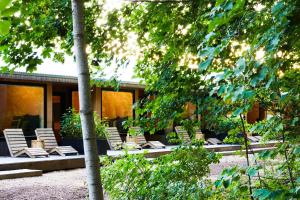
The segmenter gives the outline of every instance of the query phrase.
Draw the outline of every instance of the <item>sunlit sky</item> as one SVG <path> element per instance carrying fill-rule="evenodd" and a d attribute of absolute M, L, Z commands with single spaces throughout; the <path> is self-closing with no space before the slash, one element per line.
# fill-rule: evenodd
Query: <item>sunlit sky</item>
<path fill-rule="evenodd" d="M 64 63 L 55 62 L 50 59 L 46 59 L 43 64 L 39 65 L 37 69 L 34 73 L 49 74 L 56 75 L 73 76 L 77 77 L 77 71 L 75 63 L 72 57 L 68 56 L 67 56 Z M 138 79 L 133 77 L 134 75 L 134 61 L 133 61 L 127 66 L 118 68 L 117 72 L 117 76 L 119 80 L 129 82 L 136 82 L 140 81 Z M 109 79 L 116 74 L 115 71 L 117 67 L 116 65 L 112 64 L 111 66 L 107 67 L 104 69 L 105 77 L 98 77 L 100 78 Z M 24 69 L 26 68 L 20 68 L 15 71 L 23 72 L 27 71 Z"/>
<path fill-rule="evenodd" d="M 75 63 L 73 57 L 69 56 L 65 56 L 65 62 L 61 63 L 55 62 L 50 59 L 45 59 L 43 63 L 37 69 L 34 73 L 51 74 L 58 75 L 73 76 L 77 76 L 77 71 Z M 135 82 L 140 81 L 132 76 L 134 76 L 134 72 L 135 60 L 133 56 L 130 61 L 127 67 L 118 68 L 117 73 L 119 80 L 124 81 Z M 116 8 L 121 8 L 122 4 L 127 1 L 121 0 L 105 0 L 104 8 L 107 12 L 112 10 Z M 116 65 L 113 63 L 111 66 L 107 66 L 104 71 L 106 77 L 100 77 L 103 78 L 108 79 L 116 75 L 115 70 L 116 72 Z M 182 61 L 188 60 L 187 64 L 192 68 L 198 68 L 198 63 L 194 60 L 196 60 L 195 56 L 191 55 L 186 55 L 186 58 L 182 58 Z M 135 45 L 136 39 L 135 37 L 129 37 L 130 42 L 129 43 L 129 49 L 136 49 L 138 45 Z M 264 56 L 264 50 L 258 51 L 256 56 L 258 60 L 262 60 Z M 260 4 L 254 8 L 259 12 L 265 7 Z M 188 27 L 184 28 L 177 27 L 184 35 L 184 30 L 188 31 Z M 24 72 L 26 70 L 23 68 L 19 69 L 16 70 Z M 0 60 L 0 67 L 2 62 Z M 104 0 L 98 0 L 102 2 Z M 246 43 L 244 49 L 246 49 Z M 85 4 L 88 6 L 88 3 Z"/>
<path fill-rule="evenodd" d="M 69 56 L 65 56 L 65 62 L 63 63 L 55 62 L 50 59 L 45 59 L 43 63 L 39 66 L 35 72 L 35 73 L 50 74 L 58 75 L 73 76 L 77 76 L 77 71 L 75 63 L 73 57 Z M 118 75 L 118 79 L 122 81 L 134 82 L 138 82 L 139 80 L 135 78 L 133 78 L 134 73 L 133 68 L 134 70 L 134 60 L 131 60 L 129 65 L 125 68 L 126 67 L 120 68 L 118 68 L 117 75 Z M 122 4 L 122 0 L 106 0 L 104 7 L 107 11 L 111 11 L 115 8 L 119 8 Z M 106 76 L 100 78 L 104 78 L 108 79 L 115 75 L 116 64 L 112 64 L 112 65 L 105 68 L 104 72 Z M 25 68 L 21 68 L 16 70 L 17 71 L 26 72 Z"/>

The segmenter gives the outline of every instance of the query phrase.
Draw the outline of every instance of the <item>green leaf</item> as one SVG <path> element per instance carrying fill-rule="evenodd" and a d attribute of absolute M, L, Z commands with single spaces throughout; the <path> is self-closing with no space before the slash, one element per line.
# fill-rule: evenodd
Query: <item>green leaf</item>
<path fill-rule="evenodd" d="M 243 109 L 241 108 L 239 108 L 233 112 L 234 117 L 235 116 L 239 116 L 243 111 Z"/>
<path fill-rule="evenodd" d="M 296 147 L 293 152 L 295 155 L 299 155 L 300 153 L 300 147 Z"/>
<path fill-rule="evenodd" d="M 209 57 L 207 60 L 201 63 L 200 62 L 199 69 L 199 70 L 203 70 L 203 71 L 207 69 L 210 64 L 211 64 L 213 59 Z"/>
<path fill-rule="evenodd" d="M 0 0 L 0 11 L 4 10 L 11 2 L 13 0 Z"/>
<path fill-rule="evenodd" d="M 285 100 L 289 93 L 287 92 L 285 92 L 281 94 L 280 100 L 283 101 Z"/>
<path fill-rule="evenodd" d="M 277 154 L 276 151 L 272 150 L 265 150 L 263 151 L 258 154 L 259 158 L 264 160 L 272 158 L 274 158 L 276 155 Z"/>
<path fill-rule="evenodd" d="M 274 14 L 278 12 L 284 8 L 284 6 L 283 2 L 280 1 L 276 3 L 272 8 L 272 13 Z"/>
<path fill-rule="evenodd" d="M 215 181 L 214 185 L 216 186 L 214 187 L 220 187 L 222 184 L 223 180 L 222 179 L 218 179 L 220 180 Z"/>
<path fill-rule="evenodd" d="M 265 67 L 263 67 L 260 71 L 259 76 L 258 74 L 258 78 L 260 81 L 264 80 L 268 72 L 268 69 Z"/>
<path fill-rule="evenodd" d="M 239 76 L 244 72 L 246 65 L 245 59 L 243 58 L 241 58 L 237 61 L 236 66 L 237 66 L 235 70 L 234 71 L 235 75 Z"/>
<path fill-rule="evenodd" d="M 253 193 L 253 197 L 256 198 L 260 199 L 258 200 L 263 200 L 268 198 L 271 193 L 269 190 L 265 189 L 257 189 L 259 190 L 255 190 Z"/>
<path fill-rule="evenodd" d="M 241 97 L 241 93 L 242 95 L 244 91 L 244 87 L 243 86 L 239 86 L 241 87 L 238 87 L 236 91 L 235 90 L 234 94 L 232 98 L 233 103 L 234 102 Z"/>
<path fill-rule="evenodd" d="M 212 37 L 216 35 L 214 32 L 212 32 L 208 33 L 205 37 L 205 39 L 208 43 L 209 41 Z"/>
<path fill-rule="evenodd" d="M 244 192 L 248 191 L 248 187 L 244 185 L 240 187 L 240 191 Z"/>
<path fill-rule="evenodd" d="M 223 181 L 223 186 L 226 188 L 228 188 L 230 185 L 232 181 L 231 179 L 228 179 Z"/>
<path fill-rule="evenodd" d="M 0 20 L 0 35 L 5 35 L 9 33 L 11 22 L 7 20 Z"/>
<path fill-rule="evenodd" d="M 212 57 L 213 57 L 215 51 L 215 47 L 206 47 L 204 50 L 200 51 L 200 56 L 203 57 L 207 57 L 205 56 Z"/>
<path fill-rule="evenodd" d="M 12 15 L 18 11 L 18 8 L 12 7 L 7 9 L 6 9 L 1 12 L 1 16 L 4 17 L 8 17 Z"/>
<path fill-rule="evenodd" d="M 251 90 L 247 90 L 245 91 L 244 91 L 243 95 L 245 99 L 249 99 L 253 97 L 255 94 L 255 92 Z"/>
<path fill-rule="evenodd" d="M 246 63 L 245 58 L 241 57 L 237 62 L 237 64 L 236 62 L 237 67 L 241 68 L 245 68 L 246 67 Z"/>
<path fill-rule="evenodd" d="M 255 77 L 251 79 L 250 84 L 253 88 L 254 87 L 256 86 L 258 81 L 257 77 Z"/>
<path fill-rule="evenodd" d="M 251 177 L 255 176 L 258 171 L 255 167 L 248 167 L 246 171 L 247 175 L 249 175 Z"/>
<path fill-rule="evenodd" d="M 223 85 L 219 88 L 217 95 L 218 93 L 218 96 L 222 96 L 224 93 L 225 91 L 226 93 L 226 87 L 227 86 Z"/>
<path fill-rule="evenodd" d="M 274 79 L 273 75 L 268 81 L 265 87 L 267 88 L 265 89 L 269 89 L 269 88 L 271 84 L 274 80 Z"/>
<path fill-rule="evenodd" d="M 295 126 L 298 121 L 299 121 L 299 117 L 295 117 L 292 121 L 291 125 L 294 126 Z"/>
<path fill-rule="evenodd" d="M 275 128 L 276 131 L 278 132 L 283 131 L 283 124 L 281 123 L 279 123 Z"/>
<path fill-rule="evenodd" d="M 233 2 L 231 1 L 229 1 L 225 3 L 224 8 L 225 11 L 231 10 L 233 7 Z"/>

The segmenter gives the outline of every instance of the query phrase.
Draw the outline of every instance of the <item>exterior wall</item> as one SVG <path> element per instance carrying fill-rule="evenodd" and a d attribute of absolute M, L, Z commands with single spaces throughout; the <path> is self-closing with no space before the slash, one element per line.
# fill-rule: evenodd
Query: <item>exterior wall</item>
<path fill-rule="evenodd" d="M 258 121 L 263 120 L 266 118 L 266 111 L 262 108 L 261 108 L 259 103 L 257 102 L 256 102 L 253 107 L 247 114 L 247 122 L 251 124 L 252 124 Z"/>
<path fill-rule="evenodd" d="M 52 94 L 53 94 L 52 85 L 53 84 L 49 83 L 47 85 L 47 103 L 46 101 L 47 109 L 47 124 L 46 122 L 47 128 L 52 128 L 53 120 L 53 109 Z"/>
<path fill-rule="evenodd" d="M 139 97 L 140 97 L 139 94 L 139 89 L 135 89 L 134 96 L 135 102 L 138 101 Z M 135 118 L 139 118 L 138 117 L 136 110 L 134 110 L 134 114 Z"/>
<path fill-rule="evenodd" d="M 44 101 L 44 108 L 45 106 L 44 115 L 44 123 L 43 127 L 52 128 L 54 124 L 55 120 L 53 120 L 54 116 L 53 98 L 60 100 L 57 102 L 62 104 L 60 109 L 61 113 L 60 116 L 65 112 L 68 107 L 72 106 L 72 92 L 77 90 L 77 84 L 73 83 L 57 82 L 50 82 L 34 80 L 25 80 L 9 78 L 5 78 L 5 79 L 0 76 L 0 84 L 5 84 L 8 82 L 12 84 L 17 83 L 15 84 L 22 85 L 39 85 L 44 86 L 45 90 L 44 95 L 45 96 Z M 101 117 L 102 107 L 102 88 L 98 87 L 94 87 L 91 95 L 92 99 L 93 110 L 97 112 Z M 143 87 L 138 85 L 132 84 L 123 84 L 120 89 L 120 91 L 129 91 L 133 92 L 133 99 L 136 101 L 141 98 L 141 95 L 143 95 Z M 114 90 L 105 88 L 105 90 Z M 27 105 L 29 107 L 32 105 Z M 136 116 L 136 113 L 133 114 Z M 34 110 L 36 109 L 31 109 Z"/>

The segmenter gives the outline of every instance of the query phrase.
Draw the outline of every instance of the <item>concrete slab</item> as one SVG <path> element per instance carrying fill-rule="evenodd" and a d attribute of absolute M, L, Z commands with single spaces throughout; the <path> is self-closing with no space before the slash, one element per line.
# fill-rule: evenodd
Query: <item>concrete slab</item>
<path fill-rule="evenodd" d="M 162 155 L 168 154 L 175 150 L 175 149 L 179 147 L 180 146 L 168 146 L 164 149 L 150 149 L 134 150 L 128 151 L 128 154 L 145 154 L 145 157 L 149 158 L 153 158 L 158 157 Z M 233 155 L 238 151 L 242 149 L 241 145 L 222 144 L 220 145 L 204 145 L 204 146 L 208 151 L 221 153 L 224 155 Z M 273 142 L 269 143 L 253 143 L 249 146 L 255 153 L 256 149 L 261 149 L 266 148 L 266 149 L 274 147 L 274 145 L 278 142 Z M 125 151 L 123 150 L 116 150 L 118 151 L 112 150 L 108 150 L 106 155 L 113 157 L 117 157 L 125 155 Z"/>
<path fill-rule="evenodd" d="M 12 170 L 4 171 L 0 171 L 0 180 L 7 179 L 22 178 L 27 177 L 42 176 L 42 170 L 23 169 L 18 169 L 20 170 Z"/>
<path fill-rule="evenodd" d="M 255 148 L 251 150 L 249 150 L 249 154 L 253 154 L 261 152 L 265 150 L 270 150 L 276 148 L 274 147 L 267 147 L 265 148 Z M 227 151 L 223 152 L 216 152 L 222 154 L 224 156 L 236 155 L 238 152 L 239 151 Z M 246 150 L 242 150 L 241 153 L 245 155 L 246 154 Z"/>
<path fill-rule="evenodd" d="M 4 157 L 0 157 L 0 171 L 8 170 L 29 169 L 34 169 L 41 170 L 44 172 L 63 170 L 82 168 L 85 168 L 84 155 L 74 156 L 67 156 L 65 157 L 52 155 L 48 158 L 20 158 Z M 128 151 L 129 154 L 139 154 L 144 153 L 147 158 L 154 158 L 158 157 L 162 155 L 168 154 L 175 150 L 179 146 L 168 146 L 164 149 L 152 149 L 136 150 Z M 233 145 L 224 144 L 220 145 L 205 145 L 204 147 L 210 151 L 217 152 L 222 152 L 223 155 L 233 155 L 237 151 L 241 150 L 241 145 Z M 252 149 L 270 148 L 274 146 L 277 142 L 268 143 L 264 144 L 254 143 L 250 145 Z M 123 155 L 126 153 L 122 150 L 116 151 L 112 151 L 108 150 L 106 155 L 113 157 L 118 157 Z"/>
<path fill-rule="evenodd" d="M 8 170 L 27 169 L 36 169 L 41 170 L 45 172 L 61 170 L 66 170 L 70 169 L 83 168 L 85 167 L 84 158 L 85 157 L 81 155 L 79 156 L 68 156 L 64 157 L 60 156 L 51 156 L 48 158 L 20 158 L 4 157 L 0 157 L 0 171 Z"/>

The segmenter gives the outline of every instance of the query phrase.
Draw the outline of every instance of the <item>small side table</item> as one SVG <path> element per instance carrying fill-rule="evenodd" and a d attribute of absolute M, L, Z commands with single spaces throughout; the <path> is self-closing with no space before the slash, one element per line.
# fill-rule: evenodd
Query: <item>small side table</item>
<path fill-rule="evenodd" d="M 34 148 L 44 148 L 45 144 L 44 146 L 44 141 L 42 140 L 32 140 L 31 143 L 31 147 Z"/>

